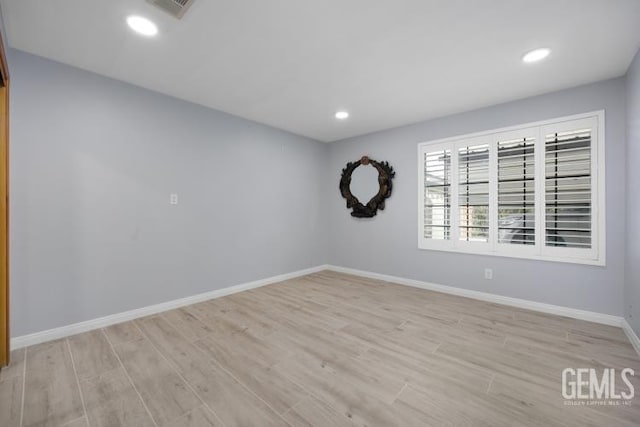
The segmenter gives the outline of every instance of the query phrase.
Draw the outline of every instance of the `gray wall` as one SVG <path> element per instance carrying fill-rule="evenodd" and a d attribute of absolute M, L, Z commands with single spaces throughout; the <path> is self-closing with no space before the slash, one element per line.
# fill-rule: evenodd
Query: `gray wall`
<path fill-rule="evenodd" d="M 640 225 L 638 221 L 640 214 L 640 192 L 637 187 L 640 182 L 640 50 L 636 55 L 627 75 L 627 181 L 629 185 L 629 190 L 627 194 L 627 240 L 626 253 L 627 257 L 626 268 L 625 307 L 625 316 L 636 333 L 640 336 Z"/>
<path fill-rule="evenodd" d="M 628 239 L 627 283 L 625 288 L 625 213 L 631 235 L 638 236 L 638 225 L 632 222 L 640 200 L 633 194 L 625 211 L 625 158 L 627 154 L 629 182 L 637 182 L 640 165 L 639 124 L 640 61 L 636 59 L 627 79 L 621 78 L 358 137 L 327 145 L 11 49 L 8 56 L 12 72 L 11 228 L 12 336 L 22 335 L 326 263 L 622 316 L 626 301 L 634 301 L 633 326 L 638 327 L 639 240 Z M 600 109 L 606 109 L 607 211 L 607 267 L 602 267 L 417 250 L 417 142 Z M 351 218 L 337 189 L 339 174 L 345 163 L 365 155 L 391 162 L 397 172 L 394 192 L 385 209 L 372 221 Z M 180 204 L 172 207 L 168 202 L 170 193 L 179 193 Z M 494 280 L 483 280 L 483 269 L 494 268 Z M 628 128 L 625 101 L 628 84 Z"/>
<path fill-rule="evenodd" d="M 623 315 L 625 232 L 625 79 L 621 78 L 554 93 L 340 141 L 331 145 L 330 158 L 331 179 L 334 184 L 329 190 L 330 241 L 329 262 L 336 265 L 542 302 L 615 315 Z M 607 259 L 605 267 L 418 250 L 417 243 L 417 146 L 419 142 L 591 111 L 600 109 L 606 110 Z M 390 162 L 397 172 L 393 194 L 387 202 L 387 208 L 372 220 L 358 220 L 350 217 L 337 188 L 341 169 L 347 161 L 359 159 L 363 155 Z M 483 279 L 485 266 L 494 268 L 494 280 Z"/>
<path fill-rule="evenodd" d="M 11 234 L 12 336 L 18 336 L 326 263 L 328 223 L 319 195 L 326 194 L 328 145 L 159 94 L 18 51 L 11 50 L 9 60 L 12 72 L 11 123 Z M 169 206 L 169 194 L 179 193 L 179 205 Z"/>

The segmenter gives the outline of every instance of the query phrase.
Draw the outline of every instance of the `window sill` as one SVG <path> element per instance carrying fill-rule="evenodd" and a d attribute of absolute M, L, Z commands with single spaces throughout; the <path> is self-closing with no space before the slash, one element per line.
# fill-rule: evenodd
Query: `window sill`
<path fill-rule="evenodd" d="M 478 255 L 496 257 L 523 259 L 535 261 L 541 261 L 565 263 L 597 266 L 606 267 L 606 260 L 604 256 L 596 259 L 586 258 L 557 257 L 533 254 L 524 254 L 501 252 L 490 251 L 472 248 L 452 248 L 434 244 L 436 245 L 419 244 L 417 249 L 421 250 L 436 251 L 463 254 Z"/>

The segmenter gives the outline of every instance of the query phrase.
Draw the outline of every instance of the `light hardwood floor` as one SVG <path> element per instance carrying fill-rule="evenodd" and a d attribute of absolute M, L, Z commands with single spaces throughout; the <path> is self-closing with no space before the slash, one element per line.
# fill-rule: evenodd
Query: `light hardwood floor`
<path fill-rule="evenodd" d="M 15 351 L 12 364 L 0 372 L 0 426 L 356 426 L 629 426 L 640 425 L 640 397 L 620 406 L 567 406 L 561 394 L 561 371 L 565 368 L 633 368 L 640 377 L 640 360 L 621 329 L 326 271 L 63 339 Z M 640 393 L 640 378 L 633 378 L 637 397 Z"/>

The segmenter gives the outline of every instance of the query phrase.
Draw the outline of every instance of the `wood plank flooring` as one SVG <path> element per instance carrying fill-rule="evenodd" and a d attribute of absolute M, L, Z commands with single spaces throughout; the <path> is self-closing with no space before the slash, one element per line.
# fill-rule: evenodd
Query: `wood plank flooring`
<path fill-rule="evenodd" d="M 640 426 L 640 360 L 621 329 L 326 271 L 63 339 L 14 351 L 11 365 L 0 372 L 0 427 L 26 426 L 195 426 L 515 426 Z M 632 379 L 637 395 L 627 406 L 568 406 L 561 395 L 561 373 L 564 368 L 633 368 L 637 376 Z"/>

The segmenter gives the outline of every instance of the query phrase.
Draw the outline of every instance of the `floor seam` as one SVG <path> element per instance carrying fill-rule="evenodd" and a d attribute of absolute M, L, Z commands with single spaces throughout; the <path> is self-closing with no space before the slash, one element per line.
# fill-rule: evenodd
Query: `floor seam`
<path fill-rule="evenodd" d="M 75 363 L 75 359 L 74 358 L 73 353 L 69 339 L 65 339 L 66 344 L 69 352 L 73 370 L 76 380 L 76 382 L 80 396 L 81 401 L 84 414 L 87 420 L 87 424 L 90 425 L 89 419 L 81 386 L 79 377 Z M 82 417 L 77 417 L 80 418 Z"/>
<path fill-rule="evenodd" d="M 442 345 L 442 343 L 438 343 L 438 344 L 434 349 L 432 352 L 432 354 L 435 354 L 437 351 Z"/>
<path fill-rule="evenodd" d="M 236 381 L 244 388 L 258 399 L 261 401 L 277 415 L 287 424 L 289 424 L 278 411 L 258 395 L 228 370 L 222 366 L 213 358 L 209 355 L 197 345 L 193 344 L 196 349 L 203 355 L 206 357 L 218 367 L 224 371 Z M 185 339 L 187 339 L 185 335 L 169 320 L 163 317 L 161 318 L 171 325 L 176 331 L 180 335 Z M 206 324 L 206 322 L 200 318 L 195 314 L 193 314 L 197 319 Z M 146 336 L 146 335 L 139 326 L 138 324 L 135 324 L 136 327 Z M 184 380 L 191 388 L 191 384 L 185 379 Z M 305 399 L 300 399 L 295 406 Z M 305 388 L 300 387 L 308 393 L 309 393 Z M 292 408 L 289 408 L 285 413 L 289 411 Z M 155 349 L 155 344 L 151 343 L 154 347 Z M 196 393 L 199 399 L 201 397 Z M 209 408 L 215 413 L 213 409 Z M 245 330 L 249 329 L 248 326 Z M 161 353 L 157 348 L 156 350 Z"/>
<path fill-rule="evenodd" d="M 212 363 L 217 367 L 225 372 L 239 384 L 250 393 L 265 404 L 271 410 L 288 425 L 290 424 L 284 419 L 280 413 L 261 397 L 256 393 L 252 389 L 239 379 L 231 372 L 220 364 L 218 361 L 211 357 L 202 350 L 199 346 L 194 346 L 211 361 L 209 362 Z M 178 331 L 178 333 L 184 337 L 185 336 Z"/>
<path fill-rule="evenodd" d="M 84 419 L 87 421 L 87 425 L 89 425 L 88 416 L 83 416 L 72 420 L 62 425 L 62 427 L 68 426 L 75 422 L 79 420 Z"/>
<path fill-rule="evenodd" d="M 493 373 L 488 385 L 487 389 L 485 393 L 486 394 L 488 394 L 491 387 L 495 378 L 496 374 L 494 373 Z"/>
<path fill-rule="evenodd" d="M 304 387 L 304 385 L 298 382 L 294 379 L 289 377 L 290 376 L 284 375 L 288 380 L 299 387 L 307 393 L 309 397 L 315 398 L 317 400 L 323 403 L 333 410 L 338 414 L 344 416 L 344 414 L 338 409 L 323 399 L 317 394 L 311 391 Z M 278 364 L 272 366 L 277 369 Z"/>
<path fill-rule="evenodd" d="M 108 335 L 104 329 L 99 330 L 102 332 L 110 346 L 112 353 L 114 354 L 118 361 L 129 382 L 139 398 L 142 404 L 150 418 L 153 424 L 157 427 L 159 426 L 150 411 L 140 392 L 139 392 L 122 361 Z"/>
<path fill-rule="evenodd" d="M 310 397 L 308 396 L 306 396 L 301 399 L 295 404 L 282 413 L 282 417 L 284 417 L 284 416 L 292 411 L 298 406 L 306 399 Z"/>
<path fill-rule="evenodd" d="M 24 410 L 25 402 L 25 397 L 26 379 L 27 357 L 28 347 L 26 347 L 24 352 L 23 369 L 23 373 L 22 396 L 21 403 L 20 420 L 20 424 L 18 424 L 22 427 L 23 425 Z"/>
<path fill-rule="evenodd" d="M 400 390 L 396 395 L 393 400 L 392 400 L 390 405 L 394 405 L 392 404 L 395 403 L 395 402 L 406 388 L 407 388 L 408 384 L 408 382 L 405 382 L 403 386 L 402 386 Z"/>
<path fill-rule="evenodd" d="M 201 404 L 208 408 L 220 422 L 224 426 L 228 425 L 220 418 L 215 410 L 208 405 L 200 395 L 189 381 L 178 371 L 177 367 L 174 362 L 168 359 L 158 347 L 154 344 L 150 338 L 135 321 L 134 323 L 135 327 L 138 329 L 143 336 L 162 358 L 164 360 L 168 363 L 170 367 L 181 379 L 194 394 L 198 400 L 200 400 Z M 186 339 L 186 337 L 177 330 L 171 322 L 162 317 L 162 319 L 171 325 L 182 337 Z M 194 345 L 195 348 L 199 348 L 198 347 Z"/>

